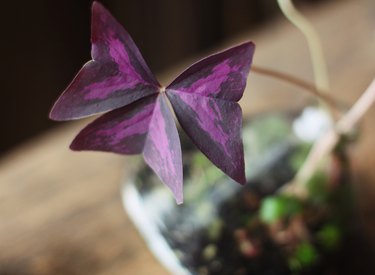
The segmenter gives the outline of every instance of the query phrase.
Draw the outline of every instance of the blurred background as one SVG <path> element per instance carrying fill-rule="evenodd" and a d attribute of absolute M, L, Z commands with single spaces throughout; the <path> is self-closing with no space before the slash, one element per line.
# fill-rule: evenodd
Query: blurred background
<path fill-rule="evenodd" d="M 127 178 L 125 168 L 134 163 L 123 156 L 93 152 L 74 153 L 67 149 L 71 139 L 87 121 L 72 123 L 51 122 L 48 117 L 51 106 L 80 69 L 90 58 L 90 17 L 92 0 L 44 0 L 20 1 L 2 0 L 1 5 L 0 28 L 2 36 L 0 46 L 1 54 L 1 98 L 3 103 L 0 109 L 2 119 L 0 141 L 0 275 L 32 275 L 135 274 L 140 275 L 167 274 L 148 251 L 123 209 L 120 193 L 121 181 Z M 170 79 L 197 58 L 243 40 L 252 39 L 257 45 L 254 64 L 292 74 L 313 83 L 313 75 L 306 41 L 299 31 L 282 16 L 274 0 L 103 0 L 101 1 L 126 28 L 135 41 L 151 69 L 161 80 Z M 332 94 L 347 106 L 354 102 L 375 76 L 375 0 L 293 0 L 314 24 L 320 34 L 327 59 Z M 353 155 L 355 171 L 361 175 L 356 182 L 361 187 L 359 193 L 364 220 L 375 221 L 375 211 L 375 153 L 375 107 L 373 106 L 361 124 L 361 136 Z M 288 107 L 298 101 L 301 90 L 289 84 L 251 73 L 243 101 L 251 111 L 274 109 L 272 103 L 277 101 Z M 368 224 L 368 232 L 375 232 L 375 222 Z"/>
<path fill-rule="evenodd" d="M 53 103 L 85 62 L 90 59 L 90 12 L 91 0 L 67 0 L 61 1 L 36 0 L 32 1 L 2 1 L 0 22 L 2 37 L 0 45 L 2 54 L 1 63 L 1 96 L 3 104 L 0 113 L 2 120 L 0 143 L 0 156 L 22 142 L 53 126 L 59 124 L 48 120 L 48 113 Z M 211 48 L 222 41 L 229 39 L 242 31 L 257 28 L 280 16 L 275 0 L 161 0 L 145 1 L 103 0 L 102 2 L 126 28 L 137 44 L 153 72 L 159 73 L 195 54 Z M 299 5 L 316 5 L 329 1 L 307 0 L 294 1 Z"/>

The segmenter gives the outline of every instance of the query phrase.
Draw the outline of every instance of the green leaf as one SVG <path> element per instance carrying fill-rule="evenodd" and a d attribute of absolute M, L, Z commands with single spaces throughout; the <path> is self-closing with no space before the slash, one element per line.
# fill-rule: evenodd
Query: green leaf
<path fill-rule="evenodd" d="M 279 197 L 269 197 L 265 199 L 262 202 L 260 210 L 260 217 L 263 222 L 268 223 L 272 223 L 276 221 L 282 217 L 285 211 L 284 209 L 285 207 L 283 200 Z"/>
<path fill-rule="evenodd" d="M 292 197 L 276 196 L 271 196 L 263 199 L 260 209 L 260 217 L 263 222 L 268 223 L 272 223 L 280 219 L 288 216 L 292 216 L 302 211 L 302 207 L 301 202 L 296 198 Z"/>
<path fill-rule="evenodd" d="M 339 244 L 341 240 L 342 234 L 341 230 L 335 225 L 331 224 L 327 224 L 317 233 L 317 237 L 320 244 L 325 248 L 329 250 L 335 249 Z"/>
<path fill-rule="evenodd" d="M 318 258 L 318 254 L 315 247 L 311 244 L 307 242 L 303 242 L 296 248 L 294 259 L 298 261 L 300 265 L 300 266 L 305 267 L 313 265 L 317 260 Z"/>

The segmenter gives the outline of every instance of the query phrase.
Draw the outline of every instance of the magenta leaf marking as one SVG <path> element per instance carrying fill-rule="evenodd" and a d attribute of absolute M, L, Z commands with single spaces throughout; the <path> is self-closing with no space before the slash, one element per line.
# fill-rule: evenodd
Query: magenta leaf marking
<path fill-rule="evenodd" d="M 49 116 L 55 120 L 68 120 L 81 118 L 105 111 L 109 111 L 124 106 L 149 95 L 157 93 L 160 87 L 159 84 L 149 69 L 135 44 L 129 35 L 124 29 L 100 3 L 94 2 L 92 9 L 92 32 L 91 36 L 92 46 L 92 60 L 86 63 L 68 87 L 56 102 Z"/>
<path fill-rule="evenodd" d="M 167 88 L 168 90 L 172 90 L 209 97 L 219 98 L 231 101 L 239 101 L 243 94 L 246 85 L 246 81 L 252 61 L 252 57 L 256 46 L 251 42 L 247 42 L 210 56 L 194 64 L 178 76 Z"/>
<path fill-rule="evenodd" d="M 157 102 L 151 122 L 143 153 L 144 158 L 146 162 L 155 172 L 159 177 L 170 189 L 173 193 L 178 204 L 183 203 L 183 183 L 182 160 L 180 140 L 172 114 L 165 100 L 165 95 L 160 95 Z"/>
<path fill-rule="evenodd" d="M 245 43 L 202 60 L 189 68 L 165 89 L 178 119 L 182 127 L 199 149 L 222 171 L 241 184 L 245 184 L 243 146 L 241 138 L 242 116 L 241 108 L 236 102 L 242 97 L 246 83 L 246 79 L 250 69 L 254 47 L 253 43 Z"/>
<path fill-rule="evenodd" d="M 73 141 L 71 145 L 71 149 L 76 150 L 94 150 L 111 152 L 123 154 L 138 154 L 142 153 L 146 162 L 170 189 L 174 195 L 177 203 L 182 203 L 183 197 L 182 159 L 180 142 L 177 130 L 172 114 L 167 105 L 162 94 L 158 96 L 153 95 L 142 100 L 110 112 L 100 117 L 82 130 Z"/>
<path fill-rule="evenodd" d="M 225 173 L 236 181 L 242 184 L 246 183 L 244 168 L 244 161 L 243 146 L 241 138 L 242 116 L 241 108 L 238 103 L 217 99 L 200 97 L 193 94 L 180 94 L 170 91 L 168 96 L 172 104 L 178 120 L 184 130 L 202 152 L 219 168 Z"/>
<path fill-rule="evenodd" d="M 69 120 L 109 111 L 82 129 L 70 145 L 72 150 L 93 150 L 127 154 L 143 154 L 145 161 L 172 192 L 178 204 L 183 202 L 183 182 L 181 148 L 178 134 L 171 111 L 166 101 L 167 96 L 182 127 L 201 151 L 219 168 L 239 183 L 245 183 L 243 148 L 241 137 L 242 115 L 241 109 L 237 101 L 242 97 L 250 67 L 255 46 L 250 41 L 204 59 L 194 64 L 177 77 L 167 88 L 163 89 L 150 71 L 131 37 L 103 6 L 94 1 L 92 12 L 92 60 L 85 64 L 76 77 L 56 102 L 50 114 L 51 118 L 57 120 Z"/>
<path fill-rule="evenodd" d="M 157 96 L 153 95 L 142 100 L 121 108 L 114 110 L 103 115 L 88 125 L 76 136 L 71 145 L 71 149 L 79 151 L 84 150 L 93 150 L 111 152 L 123 154 L 138 154 L 142 153 L 147 136 L 148 130 L 155 107 Z"/>

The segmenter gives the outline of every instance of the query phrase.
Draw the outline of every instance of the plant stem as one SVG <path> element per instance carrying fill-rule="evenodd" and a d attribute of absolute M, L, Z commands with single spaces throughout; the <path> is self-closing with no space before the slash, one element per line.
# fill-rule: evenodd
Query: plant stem
<path fill-rule="evenodd" d="M 333 128 L 324 135 L 315 143 L 302 167 L 299 170 L 293 181 L 292 181 L 284 186 L 281 191 L 291 193 L 302 198 L 307 196 L 306 186 L 305 185 L 321 163 L 321 161 L 325 156 L 331 152 L 338 141 L 341 135 L 349 133 L 358 122 L 361 117 L 365 114 L 375 101 L 375 78 L 367 89 L 353 105 L 350 110 L 339 119 Z"/>
<path fill-rule="evenodd" d="M 330 90 L 329 83 L 328 72 L 319 35 L 313 26 L 294 6 L 292 0 L 277 0 L 278 5 L 286 18 L 300 30 L 305 37 L 308 44 L 314 74 L 316 90 L 326 92 Z M 307 193 L 306 183 L 310 178 L 317 167 L 317 164 L 326 153 L 330 152 L 331 148 L 338 140 L 338 135 L 333 128 L 332 131 L 327 132 L 327 137 L 322 141 L 316 141 L 305 161 L 292 182 L 287 185 L 286 190 L 291 189 L 288 191 L 304 197 Z M 332 104 L 324 100 L 320 100 L 321 106 L 325 107 L 330 114 L 333 121 L 337 120 L 338 116 L 335 108 L 331 108 Z"/>
<path fill-rule="evenodd" d="M 339 117 L 340 113 L 337 107 L 334 99 L 328 95 L 323 93 L 317 89 L 314 85 L 306 81 L 289 74 L 271 69 L 261 67 L 253 65 L 251 69 L 254 73 L 256 73 L 274 78 L 287 82 L 304 89 L 309 92 L 313 95 L 319 98 L 327 104 L 334 113 L 335 117 Z"/>
<path fill-rule="evenodd" d="M 322 47 L 319 36 L 317 32 L 310 22 L 295 8 L 291 0 L 277 0 L 279 6 L 285 17 L 301 31 L 305 37 L 307 41 L 311 58 L 312 65 L 314 73 L 315 80 L 316 90 L 325 92 L 329 92 L 330 88 L 327 68 L 324 56 Z M 337 118 L 336 114 L 332 111 L 331 106 L 328 105 L 327 108 L 331 114 L 333 121 Z M 323 107 L 326 102 L 322 102 Z"/>

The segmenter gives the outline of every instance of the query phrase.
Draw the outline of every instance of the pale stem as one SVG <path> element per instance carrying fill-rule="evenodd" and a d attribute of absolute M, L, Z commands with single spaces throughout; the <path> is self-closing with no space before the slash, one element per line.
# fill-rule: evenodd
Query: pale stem
<path fill-rule="evenodd" d="M 321 91 L 325 93 L 329 91 L 330 89 L 328 74 L 328 72 L 319 35 L 313 26 L 294 6 L 291 0 L 277 0 L 279 6 L 285 17 L 301 31 L 307 41 L 311 58 L 312 65 L 314 73 L 315 80 L 316 90 Z M 327 108 L 331 114 L 333 119 L 337 118 L 336 117 L 335 113 L 332 112 L 328 104 Z M 326 103 L 321 101 L 321 105 Z"/>
<path fill-rule="evenodd" d="M 375 78 L 370 85 L 355 103 L 348 112 L 341 117 L 336 123 L 334 128 L 329 131 L 318 140 L 315 143 L 302 167 L 299 170 L 293 181 L 289 183 L 282 188 L 282 191 L 295 194 L 300 197 L 307 197 L 307 192 L 305 186 L 301 186 L 302 183 L 306 184 L 313 174 L 318 168 L 323 158 L 329 154 L 337 143 L 339 139 L 340 135 L 346 134 L 350 132 L 358 122 L 363 115 L 365 114 L 375 101 Z M 299 182 L 300 184 L 294 184 Z"/>
<path fill-rule="evenodd" d="M 277 0 L 279 6 L 286 18 L 300 30 L 304 35 L 307 41 L 309 47 L 315 78 L 317 89 L 323 91 L 329 91 L 329 83 L 328 74 L 322 47 L 318 33 L 312 25 L 294 6 L 291 0 Z"/>
<path fill-rule="evenodd" d="M 267 76 L 281 80 L 302 88 L 313 95 L 319 98 L 327 104 L 335 115 L 335 117 L 340 117 L 341 113 L 337 107 L 334 99 L 318 90 L 314 85 L 306 81 L 289 74 L 271 69 L 257 66 L 253 65 L 251 68 L 252 72 Z"/>

